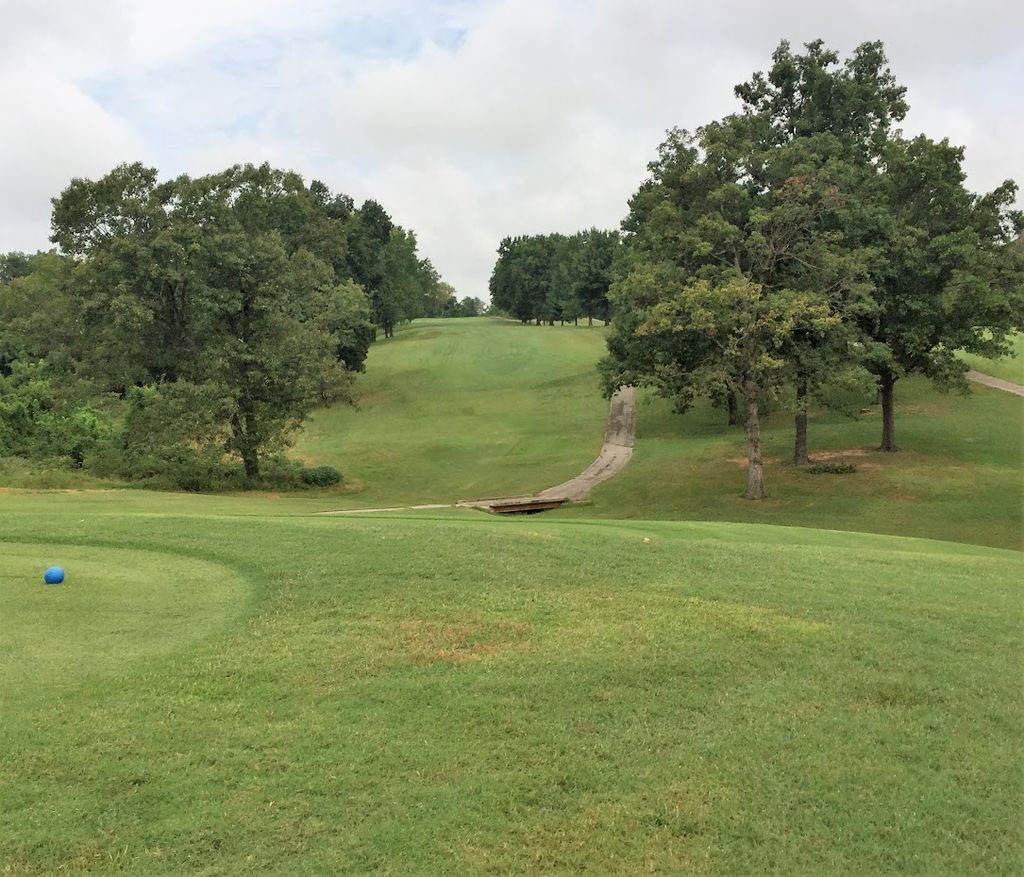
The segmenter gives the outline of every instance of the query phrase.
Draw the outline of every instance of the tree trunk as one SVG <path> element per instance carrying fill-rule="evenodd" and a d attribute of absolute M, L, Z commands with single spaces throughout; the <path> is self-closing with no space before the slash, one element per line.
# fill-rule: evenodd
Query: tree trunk
<path fill-rule="evenodd" d="M 242 458 L 247 478 L 257 482 L 260 477 L 257 451 L 252 441 L 252 435 L 246 434 L 237 413 L 231 415 L 230 424 L 235 440 L 235 445 Z M 254 427 L 254 420 L 251 415 L 247 415 L 246 420 L 250 428 Z"/>
<path fill-rule="evenodd" d="M 593 326 L 593 316 L 588 314 L 588 326 Z"/>
<path fill-rule="evenodd" d="M 756 388 L 750 385 L 745 393 L 747 405 L 747 415 L 746 424 L 748 467 L 745 499 L 761 499 L 767 496 L 765 492 L 758 406 Z"/>
<path fill-rule="evenodd" d="M 880 451 L 893 452 L 898 450 L 895 442 L 894 431 L 894 385 L 896 381 L 895 376 L 888 372 L 881 375 L 879 385 L 882 409 L 882 441 Z"/>
<path fill-rule="evenodd" d="M 741 425 L 741 420 L 738 401 L 735 393 L 731 389 L 727 392 L 728 426 L 735 426 Z"/>
<path fill-rule="evenodd" d="M 806 378 L 801 375 L 797 377 L 796 394 L 797 407 L 795 419 L 794 465 L 800 465 L 810 463 L 807 451 L 807 397 L 808 391 Z"/>

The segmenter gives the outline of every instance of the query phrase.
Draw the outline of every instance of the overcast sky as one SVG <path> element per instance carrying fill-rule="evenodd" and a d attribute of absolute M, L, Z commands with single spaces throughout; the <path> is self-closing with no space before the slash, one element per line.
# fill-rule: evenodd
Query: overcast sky
<path fill-rule="evenodd" d="M 74 176 L 98 177 L 121 161 L 143 160 L 165 174 L 213 172 L 235 163 L 265 161 L 301 172 L 357 199 L 376 197 L 399 223 L 417 232 L 421 250 L 462 295 L 485 296 L 497 242 L 505 235 L 617 226 L 667 127 L 696 127 L 737 108 L 731 86 L 770 64 L 770 54 L 782 37 L 797 46 L 819 36 L 844 54 L 864 40 L 882 39 L 913 109 L 903 128 L 965 144 L 970 185 L 986 191 L 1009 176 L 1024 182 L 1024 9 L 1019 0 L 896 0 L 736 2 L 673 0 L 81 0 L 0 0 L 0 250 L 48 248 L 50 202 Z"/>

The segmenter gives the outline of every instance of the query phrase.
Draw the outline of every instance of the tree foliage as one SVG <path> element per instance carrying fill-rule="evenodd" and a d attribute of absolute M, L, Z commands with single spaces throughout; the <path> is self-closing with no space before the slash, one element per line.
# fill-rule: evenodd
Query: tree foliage
<path fill-rule="evenodd" d="M 348 398 L 353 373 L 362 371 L 378 325 L 389 335 L 398 321 L 418 315 L 441 281 L 429 261 L 418 256 L 414 235 L 393 223 L 379 204 L 369 200 L 358 209 L 348 196 L 332 194 L 325 184 L 265 165 L 234 166 L 218 174 L 161 181 L 155 169 L 137 163 L 120 166 L 98 180 L 75 179 L 53 203 L 53 238 L 61 252 L 5 255 L 0 261 L 0 400 L 16 428 L 4 432 L 0 453 L 43 454 L 60 445 L 57 419 L 86 421 L 84 400 L 119 398 L 120 436 L 105 451 L 92 444 L 108 470 L 129 478 L 148 478 L 173 472 L 177 486 L 211 485 L 227 455 L 239 457 L 250 480 L 261 477 L 261 459 L 281 451 L 313 406 Z M 24 376 L 39 363 L 31 381 Z"/>
<path fill-rule="evenodd" d="M 743 110 L 697 130 L 696 135 L 671 130 L 623 222 L 625 245 L 610 296 L 617 316 L 601 371 L 607 392 L 624 382 L 653 385 L 684 411 L 696 394 L 745 399 L 748 412 L 748 497 L 762 496 L 756 423 L 759 403 L 791 384 L 796 387 L 796 462 L 806 461 L 806 406 L 811 394 L 826 395 L 829 382 L 852 387 L 866 368 L 875 374 L 884 405 L 883 449 L 892 449 L 892 385 L 899 376 L 916 370 L 947 384 L 962 384 L 964 367 L 954 355 L 959 348 L 990 354 L 1005 351 L 1007 334 L 1022 325 L 1020 249 L 1010 244 L 1020 235 L 1021 215 L 1011 209 L 1016 190 L 1011 181 L 986 196 L 972 195 L 964 186 L 961 149 L 923 137 L 905 140 L 895 126 L 906 114 L 905 89 L 892 77 L 881 43 L 864 43 L 844 63 L 818 40 L 796 55 L 784 41 L 775 52 L 771 69 L 736 87 Z"/>
<path fill-rule="evenodd" d="M 608 291 L 611 281 L 613 264 L 619 243 L 618 232 L 591 229 L 571 236 L 556 234 L 508 237 L 501 241 L 490 284 L 493 307 L 525 322 L 548 323 L 575 321 L 584 316 L 591 322 L 596 317 L 607 321 L 609 317 Z"/>
<path fill-rule="evenodd" d="M 895 450 L 893 388 L 898 377 L 915 372 L 934 378 L 942 385 L 965 387 L 962 364 L 953 356 L 957 348 L 992 356 L 1007 352 L 1006 336 L 1022 325 L 1021 266 L 1009 244 L 1021 232 L 1021 214 L 1012 209 L 1017 188 L 1011 180 L 982 197 L 966 190 L 962 148 L 920 136 L 906 140 L 895 127 L 909 111 L 904 92 L 889 69 L 881 42 L 862 43 L 844 63 L 819 40 L 808 44 L 804 54 L 794 54 L 784 41 L 774 53 L 772 68 L 735 88 L 747 114 L 760 116 L 769 122 L 777 143 L 831 137 L 843 157 L 857 168 L 859 177 L 849 191 L 859 202 L 859 214 L 850 216 L 850 243 L 870 248 L 874 255 L 870 275 L 874 308 L 859 315 L 867 363 L 876 376 L 883 404 L 883 450 Z"/>
<path fill-rule="evenodd" d="M 727 392 L 745 401 L 749 461 L 747 497 L 764 496 L 759 411 L 765 400 L 776 395 L 789 374 L 789 353 L 799 337 L 827 338 L 842 322 L 842 315 L 859 304 L 863 255 L 843 253 L 842 215 L 847 204 L 840 187 L 850 169 L 830 152 L 828 143 L 795 142 L 781 147 L 773 143 L 769 128 L 755 119 L 735 117 L 705 127 L 693 135 L 673 130 L 650 166 L 651 176 L 634 198 L 625 224 L 627 251 L 611 295 L 617 314 L 607 360 L 602 365 L 608 391 L 625 382 L 653 385 L 684 411 L 695 396 Z"/>

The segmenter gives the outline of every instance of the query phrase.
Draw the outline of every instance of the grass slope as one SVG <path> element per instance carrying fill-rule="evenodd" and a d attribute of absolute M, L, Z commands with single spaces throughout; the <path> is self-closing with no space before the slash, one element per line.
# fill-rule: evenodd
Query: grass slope
<path fill-rule="evenodd" d="M 0 860 L 7 875 L 79 872 L 244 874 L 249 873 L 1013 873 L 1021 863 L 1022 785 L 1017 763 L 1022 739 L 1021 556 L 1013 552 L 920 540 L 749 525 L 488 518 L 468 512 L 436 516 L 302 517 L 292 502 L 211 500 L 138 494 L 0 495 L 4 563 L 0 583 Z M 48 589 L 38 578 L 51 561 L 67 565 L 68 584 Z M 276 507 L 293 517 L 262 517 Z"/>
<path fill-rule="evenodd" d="M 310 462 L 338 465 L 351 489 L 342 505 L 364 506 L 436 502 L 528 492 L 558 483 L 580 472 L 599 452 L 608 403 L 600 398 L 594 364 L 604 349 L 603 333 L 597 328 L 524 326 L 516 322 L 479 318 L 455 320 L 421 320 L 397 330 L 395 338 L 372 346 L 365 376 L 358 378 L 358 410 L 338 406 L 317 413 L 301 437 L 295 452 Z"/>
<path fill-rule="evenodd" d="M 730 520 L 912 535 L 1012 548 L 1022 546 L 1022 418 L 1024 403 L 1018 396 L 978 386 L 969 397 L 940 394 L 922 379 L 906 379 L 897 386 L 896 437 L 903 450 L 893 455 L 876 452 L 881 437 L 878 406 L 857 421 L 817 411 L 809 426 L 810 456 L 852 462 L 859 470 L 849 475 L 811 475 L 791 465 L 793 432 L 791 415 L 779 413 L 768 419 L 763 436 L 769 499 L 755 503 L 742 499 L 745 458 L 743 429 L 724 426 L 724 413 L 703 403 L 681 418 L 665 401 L 647 393 L 638 402 L 638 437 L 634 457 L 622 474 L 595 489 L 592 506 L 558 513 L 606 517 Z"/>
<path fill-rule="evenodd" d="M 783 412 L 768 418 L 765 434 L 770 500 L 753 504 L 742 499 L 744 444 L 742 429 L 724 427 L 722 413 L 702 404 L 682 418 L 650 393 L 640 398 L 636 454 L 624 472 L 595 491 L 593 505 L 559 512 L 563 516 L 731 520 L 913 535 L 1012 548 L 1021 548 L 1022 400 L 1007 394 L 977 386 L 969 397 L 941 394 L 921 379 L 905 379 L 898 384 L 897 438 L 904 450 L 893 456 L 873 452 L 881 438 L 878 406 L 856 421 L 815 411 L 810 430 L 812 454 L 836 455 L 858 465 L 858 473 L 844 476 L 811 476 L 789 465 L 793 420 Z M 526 492 L 556 484 L 583 469 L 597 453 L 607 407 L 597 394 L 593 365 L 603 350 L 603 333 L 584 329 L 522 326 L 516 323 L 481 319 L 419 322 L 400 331 L 395 340 L 374 346 L 367 375 L 361 378 L 361 409 L 336 408 L 318 413 L 297 450 L 312 461 L 336 464 L 354 486 L 327 506 L 390 506 Z"/>
<path fill-rule="evenodd" d="M 1017 334 L 1013 340 L 1014 356 L 995 360 L 983 358 L 972 354 L 961 354 L 961 358 L 973 369 L 1018 384 L 1024 384 L 1024 334 Z"/>

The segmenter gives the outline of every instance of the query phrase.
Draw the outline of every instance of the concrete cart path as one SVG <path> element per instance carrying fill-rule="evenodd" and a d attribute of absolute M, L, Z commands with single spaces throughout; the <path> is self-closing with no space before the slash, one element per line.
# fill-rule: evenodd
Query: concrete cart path
<path fill-rule="evenodd" d="M 1018 384 L 978 372 L 974 370 L 967 370 L 966 377 L 972 381 L 987 386 L 1024 397 L 1024 385 Z"/>

